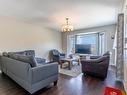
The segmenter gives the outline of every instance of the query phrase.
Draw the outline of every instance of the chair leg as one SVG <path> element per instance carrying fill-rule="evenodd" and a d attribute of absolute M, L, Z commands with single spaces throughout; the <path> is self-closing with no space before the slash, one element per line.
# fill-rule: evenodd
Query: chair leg
<path fill-rule="evenodd" d="M 78 65 L 80 65 L 80 60 L 78 60 Z"/>
<path fill-rule="evenodd" d="M 69 61 L 68 64 L 68 69 L 71 70 L 71 69 L 72 65 L 71 67 L 72 63 L 72 62 Z"/>
<path fill-rule="evenodd" d="M 58 82 L 59 81 L 55 81 L 54 84 L 54 86 L 56 86 Z"/>
<path fill-rule="evenodd" d="M 60 63 L 60 68 L 62 69 L 63 68 L 62 64 L 64 63 Z"/>

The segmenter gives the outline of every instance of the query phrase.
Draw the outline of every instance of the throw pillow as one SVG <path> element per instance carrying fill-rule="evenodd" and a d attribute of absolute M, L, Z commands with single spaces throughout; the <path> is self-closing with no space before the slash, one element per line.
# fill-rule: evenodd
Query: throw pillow
<path fill-rule="evenodd" d="M 2 54 L 3 56 L 8 57 L 8 53 L 7 52 L 3 52 Z"/>

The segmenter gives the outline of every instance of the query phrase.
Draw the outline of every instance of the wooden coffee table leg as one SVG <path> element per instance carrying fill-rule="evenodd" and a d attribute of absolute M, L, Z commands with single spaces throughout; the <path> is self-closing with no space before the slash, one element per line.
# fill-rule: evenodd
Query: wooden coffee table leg
<path fill-rule="evenodd" d="M 72 65 L 70 60 L 69 62 L 68 60 L 68 69 L 71 70 L 71 65 Z"/>
<path fill-rule="evenodd" d="M 78 65 L 80 65 L 80 59 L 78 59 Z"/>
<path fill-rule="evenodd" d="M 62 69 L 62 64 L 60 64 L 60 68 Z"/>
<path fill-rule="evenodd" d="M 64 63 L 60 62 L 60 68 L 62 68 L 62 64 Z"/>

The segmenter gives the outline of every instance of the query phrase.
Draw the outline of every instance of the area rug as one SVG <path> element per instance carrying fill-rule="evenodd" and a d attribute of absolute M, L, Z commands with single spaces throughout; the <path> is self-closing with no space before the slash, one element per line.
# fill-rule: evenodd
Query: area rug
<path fill-rule="evenodd" d="M 81 70 L 81 63 L 79 66 L 77 63 L 73 63 L 72 66 L 71 70 L 68 70 L 66 62 L 64 65 L 63 63 L 63 69 L 62 67 L 61 69 L 59 65 L 59 72 L 61 74 L 67 75 L 72 77 L 76 77 L 82 73 Z"/>

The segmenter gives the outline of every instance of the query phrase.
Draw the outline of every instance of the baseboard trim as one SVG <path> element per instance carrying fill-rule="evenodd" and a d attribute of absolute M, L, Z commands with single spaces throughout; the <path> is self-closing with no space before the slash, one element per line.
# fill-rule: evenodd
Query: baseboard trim
<path fill-rule="evenodd" d="M 124 88 L 127 94 L 127 88 L 125 82 L 123 82 Z"/>
<path fill-rule="evenodd" d="M 123 83 L 123 80 L 121 79 L 116 78 L 116 81 L 118 81 Z"/>
<path fill-rule="evenodd" d="M 116 81 L 119 81 L 123 83 L 124 89 L 127 94 L 127 87 L 124 80 L 123 80 L 116 78 Z"/>
<path fill-rule="evenodd" d="M 116 64 L 111 63 L 108 65 L 116 66 Z"/>

